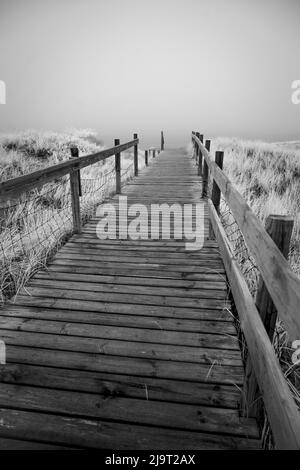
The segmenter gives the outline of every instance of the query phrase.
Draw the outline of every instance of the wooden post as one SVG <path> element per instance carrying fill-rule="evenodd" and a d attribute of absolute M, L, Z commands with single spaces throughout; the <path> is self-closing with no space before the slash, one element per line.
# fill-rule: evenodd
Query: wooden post
<path fill-rule="evenodd" d="M 134 145 L 134 176 L 138 176 L 138 144 Z M 134 134 L 133 137 L 134 139 L 138 139 L 138 134 Z"/>
<path fill-rule="evenodd" d="M 213 181 L 212 198 L 211 198 L 217 212 L 219 213 L 219 212 L 221 193 L 219 188 L 215 181 Z M 215 156 L 215 162 L 222 170 L 223 168 L 224 151 L 216 151 Z"/>
<path fill-rule="evenodd" d="M 145 150 L 145 166 L 148 166 L 148 150 Z"/>
<path fill-rule="evenodd" d="M 81 186 L 80 181 L 80 170 L 73 168 L 69 174 L 70 179 L 71 201 L 72 208 L 73 228 L 74 233 L 81 233 L 81 227 L 80 204 Z M 77 147 L 71 147 L 71 155 L 70 159 L 77 158 L 79 157 L 79 151 Z"/>
<path fill-rule="evenodd" d="M 164 149 L 164 135 L 162 130 L 161 132 L 161 151 L 165 150 Z"/>
<path fill-rule="evenodd" d="M 267 232 L 285 257 L 286 259 L 288 258 L 290 243 L 294 222 L 293 218 L 289 216 L 273 215 L 269 215 L 267 218 L 265 227 Z M 260 276 L 256 298 L 256 305 L 271 341 L 272 342 L 275 330 L 277 315 L 276 309 L 263 281 L 262 276 Z"/>
<path fill-rule="evenodd" d="M 250 357 L 248 357 L 246 365 L 245 376 L 244 390 L 242 402 L 242 410 L 244 415 L 254 417 L 261 421 L 263 408 L 258 385 Z M 285 257 L 288 258 L 289 248 L 294 222 L 293 218 L 289 216 L 273 215 L 269 215 L 266 220 L 265 228 L 268 233 Z M 272 342 L 275 330 L 277 317 L 277 311 L 265 285 L 262 276 L 260 275 L 255 303 L 271 342 Z"/>
<path fill-rule="evenodd" d="M 115 162 L 116 180 L 116 194 L 121 194 L 121 155 L 122 154 L 119 153 L 115 154 Z M 116 146 L 120 145 L 120 141 L 119 139 L 115 139 L 114 142 L 114 146 Z"/>
<path fill-rule="evenodd" d="M 204 160 L 203 166 L 202 185 L 202 198 L 206 198 L 207 197 L 208 185 L 209 169 L 205 159 Z M 205 143 L 205 147 L 209 153 L 210 149 L 211 142 L 210 140 L 206 140 Z"/>
<path fill-rule="evenodd" d="M 202 175 L 202 162 L 203 158 L 202 153 L 200 149 L 199 145 L 197 145 L 197 149 L 196 156 L 198 167 L 198 175 Z M 202 135 L 198 132 L 196 132 L 196 135 L 203 144 L 203 135 Z M 201 139 L 202 136 L 202 141 Z"/>

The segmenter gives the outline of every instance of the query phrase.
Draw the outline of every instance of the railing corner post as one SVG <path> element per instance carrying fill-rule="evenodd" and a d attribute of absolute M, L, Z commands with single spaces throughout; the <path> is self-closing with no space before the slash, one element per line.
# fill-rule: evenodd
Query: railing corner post
<path fill-rule="evenodd" d="M 209 170 L 206 160 L 204 159 L 203 167 L 202 184 L 202 198 L 206 198 L 207 196 L 208 188 Z M 210 148 L 211 142 L 210 140 L 206 140 L 205 143 L 205 147 L 208 152 L 210 152 Z"/>
<path fill-rule="evenodd" d="M 134 147 L 134 176 L 138 176 L 138 144 L 135 144 Z M 138 139 L 138 134 L 135 133 L 133 136 L 134 140 L 137 139 Z"/>
<path fill-rule="evenodd" d="M 293 229 L 294 221 L 293 217 L 286 215 L 287 216 L 279 215 L 269 215 L 266 220 L 265 227 L 267 232 L 287 260 L 288 257 L 291 237 Z M 275 330 L 277 315 L 277 311 L 265 285 L 262 277 L 260 275 L 256 297 L 256 305 L 257 307 L 266 330 L 271 342 L 272 342 Z"/>
<path fill-rule="evenodd" d="M 161 132 L 161 151 L 165 150 L 164 149 L 164 135 L 162 130 Z"/>
<path fill-rule="evenodd" d="M 115 154 L 115 162 L 116 180 L 116 194 L 121 194 L 121 156 L 120 152 Z M 119 139 L 115 139 L 114 142 L 114 146 L 118 146 L 120 145 L 120 141 Z"/>
<path fill-rule="evenodd" d="M 212 198 L 211 198 L 217 212 L 219 213 L 220 207 L 221 192 L 220 189 L 215 181 L 213 181 Z M 215 162 L 217 165 L 222 171 L 223 167 L 224 153 L 223 151 L 216 151 L 215 156 Z"/>
<path fill-rule="evenodd" d="M 81 226 L 80 203 L 81 190 L 80 173 L 80 169 L 72 168 L 69 174 L 70 180 L 71 202 L 72 207 L 73 229 L 74 233 L 81 233 Z M 71 154 L 70 159 L 79 158 L 79 149 L 74 146 L 70 148 Z"/>
<path fill-rule="evenodd" d="M 244 393 L 242 403 L 243 414 L 249 416 L 257 418 L 259 420 L 262 415 L 262 399 L 260 395 L 258 384 L 250 357 L 247 357 L 244 389 Z M 269 215 L 266 220 L 265 229 L 284 256 L 288 258 L 291 237 L 294 223 L 294 219 L 290 216 L 274 215 Z M 277 312 L 272 299 L 266 287 L 261 275 L 260 274 L 255 302 L 258 311 L 271 342 L 272 344 L 276 326 Z"/>

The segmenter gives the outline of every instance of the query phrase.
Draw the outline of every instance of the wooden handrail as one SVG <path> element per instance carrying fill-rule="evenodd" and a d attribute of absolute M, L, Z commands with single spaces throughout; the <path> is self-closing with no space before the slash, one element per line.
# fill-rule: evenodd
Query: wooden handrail
<path fill-rule="evenodd" d="M 300 317 L 299 313 L 300 301 L 300 281 L 296 274 L 292 271 L 287 260 L 285 258 L 241 195 L 234 187 L 229 179 L 211 158 L 210 154 L 199 139 L 192 133 L 192 139 L 200 149 L 215 182 L 218 186 L 224 197 L 244 237 L 250 251 L 256 261 L 259 270 L 280 317 L 286 326 L 290 339 L 300 339 Z"/>
<path fill-rule="evenodd" d="M 132 147 L 136 147 L 139 142 L 138 138 L 120 145 L 92 154 L 76 158 L 33 172 L 29 174 L 14 178 L 0 183 L 0 205 L 3 207 L 5 203 L 20 196 L 23 193 L 35 188 L 37 188 L 54 179 L 59 178 L 75 170 L 79 170 L 93 164 L 106 159 L 112 156 L 120 153 Z"/>
<path fill-rule="evenodd" d="M 239 316 L 241 324 L 247 343 L 248 348 L 255 371 L 256 377 L 265 406 L 277 448 L 282 449 L 300 449 L 300 426 L 299 411 L 290 391 L 273 348 L 263 324 L 253 298 L 250 293 L 245 280 L 235 259 L 229 242 L 213 203 L 209 199 L 208 206 L 212 225 L 221 253 Z"/>
<path fill-rule="evenodd" d="M 256 391 L 258 385 L 268 417 L 275 442 L 276 447 L 280 449 L 300 449 L 300 418 L 299 411 L 284 376 L 270 339 L 270 333 L 266 328 L 260 307 L 252 297 L 238 264 L 232 251 L 231 246 L 220 219 L 213 200 L 208 199 L 208 205 L 210 216 L 210 223 L 218 243 L 237 310 L 242 330 L 244 334 L 249 352 L 246 364 L 246 374 L 242 400 L 242 404 L 245 408 L 241 410 L 244 414 L 259 417 L 260 407 L 256 404 L 257 396 Z M 300 303 L 300 280 L 292 271 L 285 257 L 288 253 L 286 244 L 282 253 L 245 201 L 218 165 L 219 161 L 214 162 L 208 150 L 211 141 L 206 141 L 205 147 L 194 131 L 191 138 L 197 149 L 204 156 L 205 180 L 204 192 L 207 197 L 207 180 L 209 171 L 212 176 L 214 185 L 223 195 L 244 237 L 248 247 L 256 261 L 261 277 L 259 289 L 266 287 L 279 315 L 284 322 L 291 339 L 300 338 L 300 321 L 297 313 Z M 265 292 L 262 292 L 264 302 L 266 302 Z M 274 313 L 272 321 L 276 318 Z M 291 231 L 289 226 L 289 237 Z M 271 233 L 277 243 L 275 236 Z"/>

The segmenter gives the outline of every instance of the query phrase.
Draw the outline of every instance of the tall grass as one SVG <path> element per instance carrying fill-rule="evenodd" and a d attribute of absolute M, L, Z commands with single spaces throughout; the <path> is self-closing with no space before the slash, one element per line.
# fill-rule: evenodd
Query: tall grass
<path fill-rule="evenodd" d="M 291 242 L 291 247 L 289 260 L 294 271 L 300 276 L 300 151 L 296 142 L 292 144 L 277 144 L 258 142 L 244 141 L 237 139 L 219 138 L 213 141 L 212 150 L 225 150 L 224 165 L 224 171 L 239 191 L 244 197 L 254 212 L 260 219 L 264 223 L 267 216 L 271 214 L 286 215 L 292 215 L 294 219 L 294 227 Z"/>

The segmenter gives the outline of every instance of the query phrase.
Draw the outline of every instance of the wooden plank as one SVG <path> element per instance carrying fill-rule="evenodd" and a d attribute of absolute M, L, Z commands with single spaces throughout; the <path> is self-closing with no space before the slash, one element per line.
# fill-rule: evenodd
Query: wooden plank
<path fill-rule="evenodd" d="M 136 376 L 157 377 L 163 379 L 181 380 L 188 381 L 190 380 L 215 384 L 225 384 L 242 386 L 244 377 L 243 368 L 238 366 L 230 366 L 214 364 L 199 364 L 188 362 L 181 362 L 160 360 L 141 358 L 130 358 L 121 356 L 103 355 L 99 354 L 45 349 L 21 346 L 8 345 L 7 350 L 7 363 L 17 363 L 41 366 L 72 369 L 117 374 L 122 374 Z"/>
<path fill-rule="evenodd" d="M 167 318 L 183 318 L 195 320 L 202 320 L 206 319 L 216 321 L 228 321 L 232 322 L 232 317 L 226 308 L 221 307 L 212 309 L 208 306 L 204 307 L 204 300 L 201 308 L 196 309 L 161 306 L 153 306 L 125 303 L 88 301 L 79 299 L 73 299 L 57 298 L 57 296 L 52 297 L 24 296 L 19 295 L 14 299 L 13 303 L 7 304 L 14 306 L 30 306 L 40 308 L 52 308 L 72 310 L 83 310 L 87 312 L 100 312 L 109 314 L 111 313 L 115 314 L 118 313 L 123 314 L 157 316 Z"/>
<path fill-rule="evenodd" d="M 110 420 L 162 427 L 205 432 L 214 432 L 242 437 L 246 435 L 250 438 L 258 438 L 258 431 L 255 420 L 240 418 L 237 410 L 162 402 L 120 397 L 112 397 L 108 400 L 105 396 L 67 391 L 57 391 L 52 389 L 6 384 L 2 384 L 0 391 L 0 401 L 3 407 L 10 407 L 12 402 L 15 409 L 20 409 L 72 416 L 80 416 L 95 419 Z"/>
<path fill-rule="evenodd" d="M 110 275 L 114 276 L 118 275 L 122 276 L 126 275 L 130 277 L 144 278 L 148 278 L 160 280 L 166 279 L 171 280 L 175 279 L 193 281 L 213 281 L 216 279 L 226 280 L 224 267 L 218 269 L 208 268 L 207 266 L 193 267 L 194 271 L 178 270 L 172 265 L 147 265 L 123 266 L 116 263 L 96 263 L 92 261 L 78 260 L 69 260 L 65 259 L 61 260 L 58 259 L 53 261 L 47 268 L 49 271 L 64 272 L 68 272 L 92 274 Z"/>
<path fill-rule="evenodd" d="M 74 253 L 61 249 L 54 259 L 68 259 L 92 261 L 96 261 L 124 263 L 131 265 L 135 264 L 152 265 L 150 264 L 167 265 L 174 265 L 176 266 L 181 265 L 181 270 L 193 271 L 198 267 L 204 269 L 202 264 L 205 264 L 212 268 L 222 268 L 222 263 L 219 257 L 214 260 L 209 259 L 205 261 L 196 259 L 191 262 L 191 259 L 177 258 L 165 258 L 142 256 L 137 256 L 127 255 L 122 256 L 94 255 Z"/>
<path fill-rule="evenodd" d="M 106 396 L 108 398 L 112 396 L 119 396 L 177 403 L 183 403 L 208 406 L 217 406 L 225 408 L 237 409 L 239 404 L 240 396 L 238 389 L 234 385 L 222 384 L 212 384 L 205 382 L 193 382 L 190 376 L 189 381 L 165 379 L 142 376 L 132 376 L 128 375 L 85 371 L 33 365 L 8 363 L 4 366 L 0 366 L 0 380 L 4 383 L 27 385 L 50 388 L 58 390 L 67 390 L 83 392 Z"/>
<path fill-rule="evenodd" d="M 135 341 L 149 343 L 157 343 L 166 345 L 191 346 L 199 348 L 203 347 L 234 350 L 239 350 L 238 341 L 235 336 L 218 334 L 182 332 L 163 330 L 114 326 L 80 324 L 76 323 L 46 320 L 39 320 L 0 316 L 0 329 L 35 332 L 70 335 L 72 336 L 107 339 L 111 340 L 116 339 L 126 341 Z"/>
<path fill-rule="evenodd" d="M 216 309 L 214 308 L 224 309 L 230 307 L 230 303 L 224 299 L 217 299 L 209 297 L 205 297 L 200 299 L 184 298 L 170 296 L 156 296 L 136 294 L 113 293 L 71 290 L 61 289 L 52 289 L 45 287 L 40 287 L 31 285 L 20 291 L 23 297 L 27 295 L 31 297 L 35 296 L 44 297 L 63 298 L 102 302 L 109 302 L 126 303 L 143 305 L 175 307 L 182 307 L 198 309 L 200 308 L 205 309 Z"/>
<path fill-rule="evenodd" d="M 3 437 L 17 438 L 26 434 L 27 438 L 32 440 L 36 439 L 42 442 L 53 442 L 63 445 L 70 445 L 84 448 L 122 450 L 170 449 L 178 450 L 178 431 L 168 429 L 135 425 L 128 423 L 112 423 L 101 421 L 56 415 L 47 415 L 47 421 L 42 413 L 14 410 L 1 409 L 1 422 L 0 429 Z M 180 430 L 180 449 L 230 449 L 234 448 L 255 449 L 259 447 L 258 439 L 253 439 L 194 432 Z"/>
<path fill-rule="evenodd" d="M 238 366 L 242 367 L 242 363 L 240 352 L 236 350 L 218 349 L 202 347 L 197 348 L 193 347 L 168 344 L 163 344 L 155 343 L 155 337 L 152 342 L 141 342 L 110 339 L 110 340 L 92 337 L 83 330 L 82 336 L 78 336 L 65 335 L 63 328 L 60 333 L 52 334 L 47 332 L 47 326 L 45 325 L 45 333 L 41 332 L 35 333 L 24 331 L 13 331 L 0 329 L 1 339 L 8 345 L 45 348 L 50 349 L 109 355 L 114 356 L 138 357 L 161 360 L 173 360 L 179 362 L 187 362 L 207 364 L 212 364 L 217 363 L 221 365 Z"/>
<path fill-rule="evenodd" d="M 75 272 L 71 266 L 54 266 L 49 265 L 45 271 L 40 271 L 34 276 L 34 280 L 38 278 L 42 279 L 71 280 L 83 282 L 85 281 L 90 283 L 105 284 L 127 285 L 142 286 L 165 287 L 181 288 L 185 290 L 186 294 L 193 289 L 206 289 L 223 290 L 227 289 L 227 284 L 225 280 L 222 276 L 214 275 L 211 281 L 204 278 L 202 281 L 180 279 L 148 277 L 146 276 L 142 277 L 126 275 L 112 275 L 94 274 L 90 273 L 84 268 Z"/>
<path fill-rule="evenodd" d="M 149 286 L 145 285 L 141 286 L 112 284 L 108 283 L 100 284 L 86 280 L 79 279 L 75 281 L 66 279 L 64 275 L 63 284 L 65 290 L 77 290 L 83 292 L 97 292 L 133 294 L 155 296 L 161 298 L 161 296 L 168 297 L 176 297 L 194 299 L 210 298 L 219 299 L 226 299 L 228 296 L 227 290 L 214 288 L 206 289 L 204 287 L 199 289 L 194 288 L 189 290 L 182 288 L 171 287 Z M 62 284 L 60 279 L 55 278 L 53 275 L 44 275 L 39 276 L 34 276 L 27 285 L 26 289 L 29 293 L 31 286 L 37 286 L 61 289 Z"/>
<path fill-rule="evenodd" d="M 25 318 L 45 319 L 48 320 L 61 321 L 99 325 L 104 325 L 123 326 L 137 328 L 145 328 L 186 332 L 197 332 L 219 334 L 228 334 L 235 335 L 236 331 L 235 326 L 231 318 L 225 315 L 217 317 L 217 320 L 208 320 L 207 315 L 203 317 L 198 313 L 195 320 L 186 319 L 183 314 L 183 318 L 179 319 L 171 315 L 167 317 L 150 316 L 146 316 L 141 313 L 140 315 L 132 315 L 124 313 L 120 315 L 115 313 L 108 315 L 107 313 L 70 310 L 31 307 L 12 305 L 7 305 L 3 316 Z"/>
<path fill-rule="evenodd" d="M 70 450 L 75 448 L 67 446 L 63 446 L 52 444 L 43 443 L 35 441 L 30 441 L 13 439 L 0 437 L 0 448 L 2 452 L 8 450 L 12 451 L 21 450 L 50 450 Z"/>

